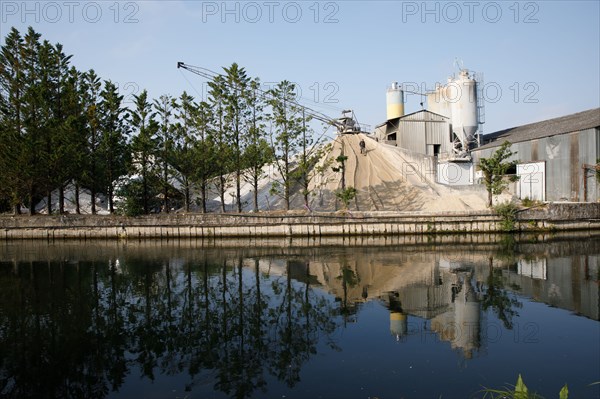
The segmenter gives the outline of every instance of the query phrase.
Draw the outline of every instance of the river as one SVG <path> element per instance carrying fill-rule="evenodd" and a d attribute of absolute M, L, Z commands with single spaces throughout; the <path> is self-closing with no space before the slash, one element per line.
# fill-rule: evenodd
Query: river
<path fill-rule="evenodd" d="M 571 398 L 600 398 L 600 354 L 600 235 L 591 233 L 549 236 L 428 236 L 384 238 L 204 241 L 200 240 L 96 241 L 9 241 L 0 243 L 0 393 L 1 397 L 186 398 L 483 398 L 483 389 L 514 385 L 520 373 L 529 389 L 551 399 L 567 382 Z"/>

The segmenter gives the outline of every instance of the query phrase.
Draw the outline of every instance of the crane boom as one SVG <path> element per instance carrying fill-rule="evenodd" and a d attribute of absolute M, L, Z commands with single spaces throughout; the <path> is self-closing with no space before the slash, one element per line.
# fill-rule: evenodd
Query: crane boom
<path fill-rule="evenodd" d="M 355 122 L 353 117 L 349 117 L 345 114 L 352 111 L 344 111 L 342 118 L 334 119 L 320 112 L 301 104 L 296 101 L 288 101 L 303 110 L 305 114 L 313 118 L 329 125 L 335 126 L 340 133 L 355 133 L 360 132 L 360 127 Z M 186 70 L 207 79 L 213 79 L 222 75 L 218 73 L 202 67 L 190 65 L 180 61 L 181 62 L 177 62 L 177 68 Z M 263 98 L 268 99 L 273 99 L 273 95 L 268 92 L 259 88 L 258 91 Z"/>

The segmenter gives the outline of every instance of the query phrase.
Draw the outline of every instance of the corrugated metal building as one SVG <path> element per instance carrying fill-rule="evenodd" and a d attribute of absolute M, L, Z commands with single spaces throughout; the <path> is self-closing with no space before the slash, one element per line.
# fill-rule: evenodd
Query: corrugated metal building
<path fill-rule="evenodd" d="M 482 157 L 489 158 L 505 140 L 512 143 L 511 150 L 517 153 L 514 158 L 520 160 L 516 172 L 521 177 L 516 185 L 516 194 L 522 199 L 526 197 L 546 201 L 574 201 L 579 202 L 588 201 L 595 202 L 600 200 L 600 185 L 592 168 L 600 157 L 600 107 L 587 111 L 504 130 L 484 136 L 482 146 L 473 150 L 471 154 L 475 163 Z"/>
<path fill-rule="evenodd" d="M 437 114 L 426 110 L 422 110 L 413 113 L 389 120 L 375 127 L 375 137 L 380 141 L 403 148 L 407 150 L 426 155 L 433 156 L 452 152 L 451 134 L 449 118 Z"/>

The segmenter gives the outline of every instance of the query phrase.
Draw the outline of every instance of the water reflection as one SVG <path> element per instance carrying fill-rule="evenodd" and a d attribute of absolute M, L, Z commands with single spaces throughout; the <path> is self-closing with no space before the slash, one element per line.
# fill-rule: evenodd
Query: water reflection
<path fill-rule="evenodd" d="M 393 339 L 404 343 L 411 334 L 426 334 L 446 343 L 465 360 L 486 354 L 488 317 L 497 319 L 504 329 L 512 329 L 525 296 L 576 312 L 594 320 L 599 320 L 599 242 L 574 240 L 553 243 L 513 242 L 498 245 L 494 239 L 481 245 L 412 243 L 404 246 L 387 245 L 363 247 L 279 245 L 253 249 L 247 245 L 240 249 L 212 244 L 206 247 L 195 242 L 90 243 L 76 244 L 4 243 L 0 256 L 0 394 L 9 397 L 104 397 L 125 387 L 134 372 L 151 382 L 161 375 L 185 376 L 184 389 L 192 393 L 209 388 L 232 397 L 251 397 L 265 391 L 274 380 L 293 388 L 301 379 L 301 371 L 323 344 L 337 350 L 350 351 L 335 333 L 350 323 L 360 321 L 362 303 L 373 300 L 385 304 L 389 312 L 389 329 Z"/>

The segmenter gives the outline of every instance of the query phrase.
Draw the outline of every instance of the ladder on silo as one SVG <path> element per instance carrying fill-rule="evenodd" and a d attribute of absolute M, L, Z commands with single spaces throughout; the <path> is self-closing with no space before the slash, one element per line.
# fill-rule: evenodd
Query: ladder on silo
<path fill-rule="evenodd" d="M 477 109 L 478 127 L 478 133 L 477 137 L 478 145 L 481 146 L 481 137 L 483 133 L 483 125 L 485 122 L 485 109 L 484 76 L 482 72 L 476 73 L 474 75 L 474 79 L 476 82 L 477 92 L 476 105 Z"/>

